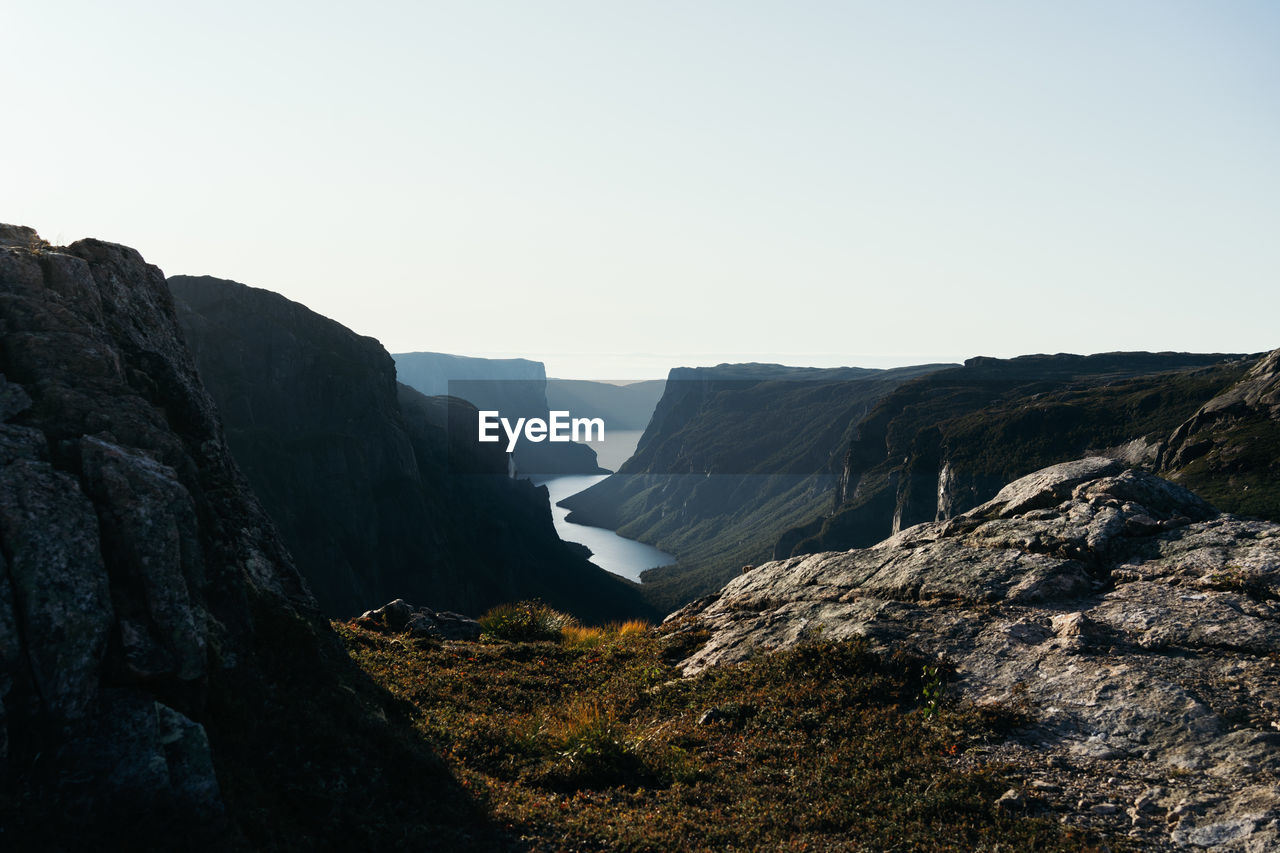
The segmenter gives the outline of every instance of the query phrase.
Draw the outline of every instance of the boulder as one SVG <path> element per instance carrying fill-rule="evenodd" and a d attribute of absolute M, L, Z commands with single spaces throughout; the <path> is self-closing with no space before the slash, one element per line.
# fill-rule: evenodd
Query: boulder
<path fill-rule="evenodd" d="M 433 639 L 467 641 L 477 641 L 483 631 L 478 621 L 450 611 L 434 611 L 425 607 L 415 607 L 402 599 L 397 599 L 375 610 L 367 611 L 353 622 L 360 627 L 381 633 L 406 634 L 415 639 Z"/>
<path fill-rule="evenodd" d="M 1033 724 L 1015 737 L 1020 761 L 1037 762 L 1056 755 L 1075 775 L 1053 780 L 1066 798 L 1115 778 L 1123 788 L 1174 774 L 1186 796 L 1204 807 L 1180 813 L 1160 843 L 1214 842 L 1230 850 L 1261 849 L 1280 815 L 1275 798 L 1262 804 L 1245 788 L 1280 783 L 1280 671 L 1273 652 L 1280 647 L 1280 524 L 1217 514 L 1205 501 L 1178 485 L 1105 459 L 1087 459 L 1043 469 L 1006 486 L 995 499 L 953 519 L 911 527 L 871 548 L 816 554 L 768 563 L 732 580 L 719 593 L 672 614 L 689 631 L 706 630 L 711 638 L 681 664 L 686 674 L 802 642 L 819 631 L 825 639 L 863 638 L 884 652 L 907 650 L 928 659 L 944 658 L 955 670 L 958 695 L 975 704 L 1015 704 L 1031 713 Z M 1081 822 L 1131 819 L 1090 799 L 1078 812 Z"/>

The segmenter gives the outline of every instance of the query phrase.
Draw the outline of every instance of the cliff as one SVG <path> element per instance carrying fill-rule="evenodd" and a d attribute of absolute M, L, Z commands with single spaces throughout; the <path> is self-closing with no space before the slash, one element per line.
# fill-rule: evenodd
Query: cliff
<path fill-rule="evenodd" d="M 677 565 L 644 573 L 646 595 L 666 610 L 717 588 L 743 565 L 767 559 L 777 538 L 789 527 L 818 514 L 831 498 L 843 451 L 856 425 L 875 403 L 903 382 L 938 369 L 938 365 L 887 370 L 800 368 L 761 364 L 672 369 L 661 398 L 632 458 L 615 475 L 561 503 L 571 510 L 569 520 L 619 529 L 620 534 L 655 545 L 678 556 Z"/>
<path fill-rule="evenodd" d="M 517 418 L 547 418 L 549 410 L 545 369 L 543 363 L 524 359 L 489 359 L 430 352 L 394 354 L 400 381 L 426 396 L 448 394 L 467 400 L 478 409 L 497 411 L 514 423 Z M 595 451 L 587 444 L 571 442 L 532 442 L 521 439 L 512 455 L 517 474 L 531 476 L 544 475 L 608 473 L 597 464 Z"/>
<path fill-rule="evenodd" d="M 379 344 L 272 292 L 214 278 L 170 277 L 180 320 L 205 384 L 221 410 L 231 450 L 271 516 L 326 613 L 348 617 L 396 598 L 474 614 L 505 601 L 537 596 L 590 622 L 648 614 L 633 586 L 596 567 L 554 533 L 546 490 L 506 477 L 506 455 L 500 446 L 475 441 L 475 408 L 463 400 L 426 397 L 396 382 L 395 361 Z"/>
<path fill-rule="evenodd" d="M 1227 511 L 1280 522 L 1280 349 L 1260 358 L 1239 381 L 1208 401 L 1191 417 L 1176 429 L 1161 449 L 1158 466 L 1165 475 L 1196 490 Z"/>
<path fill-rule="evenodd" d="M 857 436 L 848 446 L 830 509 L 823 515 L 784 533 L 775 546 L 773 557 L 867 546 L 913 524 L 949 518 L 991 498 L 1004 483 L 1044 466 L 1092 453 L 1108 455 L 1152 467 L 1164 438 L 1206 400 L 1241 376 L 1250 362 L 1239 356 L 1162 353 L 1114 353 L 1089 356 L 1063 354 L 1027 356 L 1008 360 L 979 358 L 906 384 L 887 397 L 858 425 Z"/>
<path fill-rule="evenodd" d="M 397 710 L 352 664 L 318 611 L 280 538 L 231 457 L 213 402 L 202 386 L 180 333 L 163 275 L 132 249 L 92 239 L 54 248 L 27 229 L 0 225 L 0 828 L 6 849 L 157 849 L 179 842 L 190 849 L 262 849 L 281 843 L 367 844 L 369 828 L 336 795 L 359 787 L 364 797 L 427 814 L 422 831 L 458 839 L 445 824 L 475 823 L 477 813 L 420 743 Z M 418 778 L 414 791 L 396 790 L 395 778 Z"/>

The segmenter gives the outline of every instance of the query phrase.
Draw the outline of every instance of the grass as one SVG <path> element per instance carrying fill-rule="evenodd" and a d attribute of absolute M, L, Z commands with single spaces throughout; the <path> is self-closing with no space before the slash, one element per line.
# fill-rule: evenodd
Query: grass
<path fill-rule="evenodd" d="M 537 601 L 524 601 L 494 606 L 478 619 L 485 637 L 491 640 L 530 641 L 546 640 L 555 641 L 560 639 L 564 630 L 575 625 L 573 617 L 555 610 Z"/>
<path fill-rule="evenodd" d="M 1081 850 L 1101 840 L 1074 833 L 1048 818 L 1007 814 L 993 803 L 1010 785 L 998 769 L 966 770 L 960 758 L 971 747 L 1003 737 L 1020 720 L 1011 712 L 981 712 L 927 699 L 940 689 L 918 660 L 874 656 L 861 644 L 818 641 L 682 679 L 673 664 L 689 651 L 690 634 L 664 634 L 635 622 L 598 629 L 566 624 L 555 639 L 446 643 L 389 638 L 338 622 L 336 628 L 356 662 L 390 693 L 409 704 L 414 726 L 486 812 L 493 828 L 518 848 L 542 851 L 573 849 L 648 850 L 840 849 L 950 850 L 997 849 Z"/>

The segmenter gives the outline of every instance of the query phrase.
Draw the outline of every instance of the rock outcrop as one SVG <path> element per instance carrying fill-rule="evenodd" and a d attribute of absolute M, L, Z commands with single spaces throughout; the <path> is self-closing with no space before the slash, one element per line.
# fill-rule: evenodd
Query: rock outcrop
<path fill-rule="evenodd" d="M 1010 484 L 990 501 L 950 520 L 913 526 L 870 548 L 796 557 L 759 566 L 673 616 L 689 631 L 707 630 L 711 638 L 682 665 L 687 673 L 820 636 L 830 639 L 861 637 L 886 650 L 905 649 L 947 663 L 963 701 L 1015 705 L 1031 716 L 1032 724 L 996 756 L 1028 765 L 1028 780 L 1061 798 L 1084 797 L 1066 808 L 1082 821 L 1110 820 L 1146 842 L 1260 851 L 1280 842 L 1280 628 L 1280 524 L 1220 514 L 1185 488 L 1104 457 L 1051 466 Z"/>
<path fill-rule="evenodd" d="M 396 381 L 396 364 L 380 344 L 277 294 L 212 277 L 170 277 L 182 327 L 203 380 L 221 412 L 231 450 L 272 518 L 324 612 L 344 619 L 398 597 L 475 615 L 500 602 L 539 597 L 590 622 L 650 615 L 635 586 L 590 564 L 585 554 L 561 541 L 555 531 L 546 489 L 508 477 L 507 455 L 502 445 L 476 442 L 476 408 L 458 398 L 425 396 Z"/>
<path fill-rule="evenodd" d="M 400 598 L 374 610 L 367 611 L 354 621 L 359 627 L 382 633 L 406 634 L 413 639 L 428 639 L 462 641 L 477 641 L 483 632 L 479 621 L 451 611 L 435 611 L 425 607 L 416 607 Z"/>
<path fill-rule="evenodd" d="M 27 229 L 0 227 L 0 749 L 0 846 L 11 849 L 149 848 L 159 842 L 238 849 L 270 832 L 338 825 L 342 816 L 315 814 L 313 794 L 363 769 L 335 751 L 376 747 L 387 719 L 375 689 L 351 665 L 229 453 L 214 404 L 200 383 L 179 329 L 163 274 L 132 249 L 91 239 L 55 249 Z M 392 759 L 423 773 L 424 788 L 449 803 L 444 776 L 404 745 Z M 301 730 L 327 737 L 337 728 L 351 737 L 346 744 L 303 742 Z M 311 779 L 295 785 L 286 758 L 307 762 Z M 324 707 L 309 705 L 312 695 L 327 695 Z"/>

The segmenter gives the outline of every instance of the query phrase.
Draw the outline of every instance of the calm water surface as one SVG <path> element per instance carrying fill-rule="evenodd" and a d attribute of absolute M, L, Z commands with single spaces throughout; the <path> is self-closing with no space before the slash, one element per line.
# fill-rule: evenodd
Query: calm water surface
<path fill-rule="evenodd" d="M 641 572 L 647 569 L 675 563 L 676 557 L 654 547 L 620 536 L 612 530 L 571 523 L 566 520 L 569 511 L 557 505 L 563 499 L 584 490 L 605 479 L 607 475 L 565 475 L 552 477 L 533 477 L 531 482 L 548 487 L 555 528 L 562 539 L 583 544 L 593 551 L 592 562 L 604 569 L 632 580 L 639 581 Z M 608 445 L 605 449 L 593 444 L 602 467 L 614 469 L 633 453 L 641 432 L 617 432 L 606 435 Z"/>

